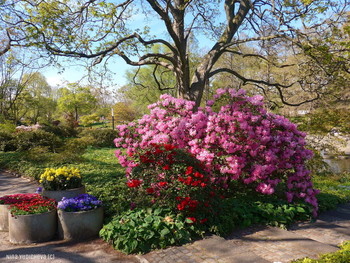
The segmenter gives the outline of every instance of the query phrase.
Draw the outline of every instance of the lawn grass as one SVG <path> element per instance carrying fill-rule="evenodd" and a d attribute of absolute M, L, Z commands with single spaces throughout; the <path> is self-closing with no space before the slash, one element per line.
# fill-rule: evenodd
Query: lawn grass
<path fill-rule="evenodd" d="M 339 204 L 344 203 L 350 201 L 350 173 L 335 174 L 327 173 L 320 174 L 314 175 L 312 179 L 314 184 L 315 188 L 321 191 L 317 197 L 319 201 L 319 208 L 320 212 L 329 210 L 335 208 Z"/>

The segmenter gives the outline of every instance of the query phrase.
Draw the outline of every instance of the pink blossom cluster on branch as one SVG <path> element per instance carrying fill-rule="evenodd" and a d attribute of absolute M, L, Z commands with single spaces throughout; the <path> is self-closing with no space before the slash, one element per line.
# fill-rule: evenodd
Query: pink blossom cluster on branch
<path fill-rule="evenodd" d="M 127 175 L 137 165 L 134 161 L 133 156 L 140 148 L 144 149 L 152 144 L 170 144 L 186 149 L 205 165 L 211 173 L 212 179 L 218 186 L 225 188 L 229 187 L 231 181 L 240 181 L 245 184 L 254 186 L 257 192 L 264 194 L 273 194 L 279 184 L 285 185 L 285 192 L 287 200 L 291 202 L 295 199 L 301 198 L 314 207 L 314 212 L 316 216 L 318 206 L 316 196 L 318 190 L 314 189 L 311 180 L 310 173 L 305 166 L 305 162 L 312 157 L 312 152 L 305 148 L 305 134 L 299 131 L 296 126 L 286 118 L 266 111 L 261 96 L 248 97 L 244 90 L 224 89 L 218 89 L 213 100 L 208 101 L 206 107 L 194 111 L 194 102 L 176 98 L 169 95 L 162 95 L 158 102 L 149 106 L 150 114 L 144 116 L 137 122 L 117 126 L 118 136 L 114 141 L 117 148 L 125 148 L 126 152 L 117 149 L 116 154 L 122 166 L 126 167 Z M 222 103 L 226 102 L 217 112 L 213 109 L 218 103 Z"/>

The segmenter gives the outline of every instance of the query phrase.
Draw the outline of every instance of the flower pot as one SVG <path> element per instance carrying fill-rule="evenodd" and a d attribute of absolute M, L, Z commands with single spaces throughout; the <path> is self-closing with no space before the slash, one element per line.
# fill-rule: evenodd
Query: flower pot
<path fill-rule="evenodd" d="M 54 199 L 58 202 L 59 200 L 60 202 L 63 197 L 70 198 L 75 197 L 81 194 L 84 194 L 85 192 L 85 186 L 83 186 L 81 187 L 72 189 L 62 190 L 53 191 L 44 189 L 42 195 L 47 197 L 50 198 Z"/>
<path fill-rule="evenodd" d="M 53 239 L 56 233 L 57 229 L 57 215 L 56 210 L 52 210 L 52 211 L 44 213 L 38 214 L 20 215 L 12 216 L 11 213 L 8 213 L 9 225 L 9 238 L 11 243 L 29 243 L 44 242 Z"/>
<path fill-rule="evenodd" d="M 103 224 L 103 207 L 99 207 L 94 209 L 86 211 L 72 212 L 66 212 L 58 209 L 58 235 L 60 239 L 71 240 L 82 240 L 88 238 L 97 237 L 101 228 Z"/>
<path fill-rule="evenodd" d="M 8 219 L 9 205 L 7 204 L 0 204 L 0 231 L 8 231 Z"/>

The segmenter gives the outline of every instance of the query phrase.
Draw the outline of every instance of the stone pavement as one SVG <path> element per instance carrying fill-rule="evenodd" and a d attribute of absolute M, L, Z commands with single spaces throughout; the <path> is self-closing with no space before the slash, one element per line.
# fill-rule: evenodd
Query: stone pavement
<path fill-rule="evenodd" d="M 344 241 L 350 240 L 350 203 L 340 206 L 335 210 L 324 213 L 313 223 L 307 222 L 295 224 L 288 231 L 274 227 L 256 226 L 241 230 L 236 231 L 226 239 L 215 236 L 211 236 L 205 239 L 180 247 L 174 247 L 163 250 L 154 251 L 143 256 L 144 263 L 170 263 L 174 262 L 179 263 L 243 263 L 247 262 L 258 263 L 278 262 L 285 263 L 298 259 L 306 257 L 317 258 L 318 255 L 338 250 L 338 245 Z"/>
<path fill-rule="evenodd" d="M 85 262 L 89 263 L 110 262 L 169 263 L 270 263 L 277 262 L 286 263 L 299 258 L 308 257 L 317 258 L 321 254 L 338 250 L 337 245 L 346 240 L 350 240 L 350 203 L 340 206 L 335 210 L 324 213 L 313 223 L 301 223 L 293 225 L 289 231 L 278 228 L 258 226 L 236 231 L 226 239 L 216 236 L 211 236 L 188 245 L 153 251 L 144 255 L 133 255 L 127 256 L 115 250 L 109 245 L 98 239 L 77 243 L 73 243 L 57 240 L 38 244 L 24 245 L 14 245 L 8 242 L 8 233 L 0 231 L 0 262 L 24 262 L 28 263 L 45 262 L 61 263 L 76 262 Z M 33 192 L 38 185 L 24 178 L 17 177 L 4 172 L 0 173 L 0 196 L 7 194 Z"/>

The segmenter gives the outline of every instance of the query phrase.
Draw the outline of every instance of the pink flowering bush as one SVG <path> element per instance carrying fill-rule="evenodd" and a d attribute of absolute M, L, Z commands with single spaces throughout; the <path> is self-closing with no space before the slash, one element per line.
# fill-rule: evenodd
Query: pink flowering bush
<path fill-rule="evenodd" d="M 169 144 L 185 149 L 202 162 L 210 173 L 211 182 L 221 189 L 232 189 L 238 182 L 262 194 L 270 195 L 275 193 L 277 189 L 283 189 L 288 202 L 298 199 L 302 199 L 313 206 L 314 215 L 316 215 L 318 207 L 316 196 L 318 191 L 313 188 L 309 171 L 305 168 L 305 162 L 312 157 L 312 152 L 305 148 L 305 134 L 299 131 L 296 126 L 287 119 L 281 116 L 267 112 L 263 105 L 263 100 L 261 96 L 248 97 L 243 90 L 225 89 L 218 89 L 213 100 L 207 102 L 206 107 L 195 110 L 194 102 L 181 99 L 174 98 L 169 95 L 162 95 L 159 102 L 149 106 L 151 112 L 136 122 L 118 126 L 118 136 L 114 141 L 117 148 L 123 148 L 127 151 L 116 150 L 116 154 L 122 166 L 126 167 L 127 177 L 138 164 L 134 157 L 137 152 L 148 147 L 153 144 Z M 213 110 L 224 102 L 226 103 L 217 110 Z"/>

